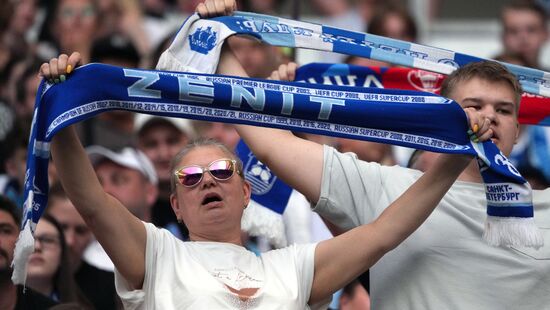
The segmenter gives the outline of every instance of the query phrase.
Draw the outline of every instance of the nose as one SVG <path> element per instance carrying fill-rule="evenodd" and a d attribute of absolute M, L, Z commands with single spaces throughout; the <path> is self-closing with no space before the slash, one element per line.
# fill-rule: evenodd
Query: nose
<path fill-rule="evenodd" d="M 66 229 L 64 232 L 65 241 L 68 247 L 72 247 L 74 245 L 75 239 L 75 234 L 73 230 L 71 229 Z"/>
<path fill-rule="evenodd" d="M 111 195 L 114 195 L 114 187 L 111 182 L 103 181 L 102 184 L 101 184 L 105 192 Z"/>
<path fill-rule="evenodd" d="M 159 157 L 163 160 L 169 160 L 171 159 L 171 155 L 169 146 L 166 144 L 162 144 L 158 146 L 158 151 Z"/>
<path fill-rule="evenodd" d="M 489 104 L 484 106 L 481 112 L 482 115 L 490 120 L 491 124 L 491 125 L 495 125 L 497 122 L 497 114 L 495 109 L 491 104 L 490 106 Z"/>
<path fill-rule="evenodd" d="M 216 184 L 216 181 L 209 172 L 205 171 L 203 177 L 203 178 L 201 181 L 201 187 L 204 188 L 212 186 Z"/>
<path fill-rule="evenodd" d="M 37 252 L 41 252 L 42 248 L 42 243 L 37 239 L 35 239 L 34 246 L 34 251 Z"/>

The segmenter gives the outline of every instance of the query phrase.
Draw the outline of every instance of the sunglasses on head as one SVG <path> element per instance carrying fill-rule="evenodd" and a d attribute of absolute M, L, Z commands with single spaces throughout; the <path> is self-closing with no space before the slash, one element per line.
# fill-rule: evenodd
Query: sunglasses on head
<path fill-rule="evenodd" d="M 205 167 L 203 167 L 196 165 L 185 166 L 176 170 L 175 172 L 175 176 L 180 184 L 187 187 L 192 187 L 200 183 L 203 178 L 205 172 L 208 171 L 211 176 L 215 179 L 220 181 L 224 181 L 229 179 L 233 176 L 237 169 L 236 166 L 236 160 L 226 159 L 219 159 L 212 162 Z"/>

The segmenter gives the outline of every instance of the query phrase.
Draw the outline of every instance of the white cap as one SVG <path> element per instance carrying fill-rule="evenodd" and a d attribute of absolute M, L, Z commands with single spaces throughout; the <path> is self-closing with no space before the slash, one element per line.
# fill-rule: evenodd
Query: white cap
<path fill-rule="evenodd" d="M 187 136 L 191 140 L 195 138 L 196 134 L 192 124 L 188 119 L 168 117 L 159 116 L 147 114 L 136 114 L 134 120 L 134 128 L 135 132 L 139 133 L 144 127 L 149 126 L 149 124 L 166 122 L 170 124 Z"/>
<path fill-rule="evenodd" d="M 107 159 L 121 166 L 138 171 L 148 179 L 148 181 L 155 185 L 158 185 L 158 178 L 153 165 L 149 159 L 140 151 L 131 147 L 125 147 L 119 152 L 115 152 L 99 145 L 95 145 L 86 148 L 86 151 L 90 160 L 94 166 L 104 159 Z"/>

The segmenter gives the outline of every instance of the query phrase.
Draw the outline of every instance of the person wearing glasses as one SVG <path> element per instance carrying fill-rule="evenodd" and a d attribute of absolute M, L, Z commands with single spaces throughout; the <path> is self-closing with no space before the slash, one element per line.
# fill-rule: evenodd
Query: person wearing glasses
<path fill-rule="evenodd" d="M 51 141 L 51 154 L 61 182 L 68 196 L 115 264 L 115 280 L 118 292 L 126 308 L 137 309 L 164 309 L 187 308 L 235 309 L 252 308 L 302 309 L 326 304 L 333 293 L 354 279 L 401 242 L 424 221 L 448 189 L 473 157 L 463 155 L 441 155 L 431 169 L 427 172 L 373 222 L 317 244 L 295 245 L 267 252 L 257 256 L 244 248 L 241 238 L 241 217 L 250 200 L 251 186 L 243 177 L 242 164 L 236 155 L 223 145 L 212 140 L 199 140 L 190 144 L 177 154 L 172 161 L 172 172 L 170 204 L 178 219 L 184 222 L 189 230 L 189 242 L 181 241 L 166 230 L 158 228 L 137 218 L 115 198 L 104 191 L 74 129 L 72 125 L 60 131 Z M 66 72 L 67 64 L 74 68 L 79 62 L 79 53 L 73 53 L 70 57 L 63 55 L 41 66 L 40 75 L 49 79 Z M 477 125 L 479 140 L 487 140 L 492 134 L 487 122 L 472 109 L 467 112 L 472 128 Z"/>
<path fill-rule="evenodd" d="M 44 214 L 41 219 L 36 228 L 35 235 L 35 251 L 29 258 L 27 265 L 27 275 L 26 284 L 27 286 L 57 302 L 77 302 L 84 306 L 90 306 L 89 301 L 86 300 L 75 284 L 72 274 L 69 258 L 68 248 L 65 242 L 62 227 L 50 214 Z"/>

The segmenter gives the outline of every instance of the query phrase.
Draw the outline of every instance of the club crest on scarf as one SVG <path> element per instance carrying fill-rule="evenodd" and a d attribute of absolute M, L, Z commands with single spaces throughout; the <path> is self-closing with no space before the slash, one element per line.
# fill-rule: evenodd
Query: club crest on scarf
<path fill-rule="evenodd" d="M 195 51 L 202 54 L 208 54 L 215 46 L 217 38 L 217 34 L 210 26 L 205 29 L 201 27 L 197 28 L 195 32 L 188 36 L 191 50 Z"/>
<path fill-rule="evenodd" d="M 236 147 L 236 153 L 243 162 L 244 178 L 251 183 L 252 199 L 257 203 L 279 214 L 283 213 L 289 200 L 292 189 L 278 178 L 265 164 L 258 160 L 242 139 Z"/>
<path fill-rule="evenodd" d="M 416 89 L 421 91 L 425 91 L 434 93 L 438 93 L 440 91 L 442 83 L 445 77 L 444 75 L 439 74 L 422 70 L 410 70 L 407 76 L 407 79 L 411 86 L 412 86 Z"/>
<path fill-rule="evenodd" d="M 252 184 L 252 193 L 258 195 L 262 195 L 270 191 L 274 184 L 277 178 L 265 164 L 260 161 L 250 152 L 248 155 L 248 159 L 244 167 L 244 173 L 246 180 Z"/>

